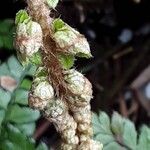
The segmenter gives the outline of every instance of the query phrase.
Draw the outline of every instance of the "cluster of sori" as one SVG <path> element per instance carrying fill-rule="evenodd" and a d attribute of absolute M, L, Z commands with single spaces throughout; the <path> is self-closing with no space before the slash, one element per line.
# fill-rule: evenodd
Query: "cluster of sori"
<path fill-rule="evenodd" d="M 45 117 L 54 124 L 57 130 L 61 134 L 62 141 L 60 149 L 65 150 L 101 150 L 103 145 L 92 139 L 91 113 L 90 102 L 92 95 L 92 88 L 91 84 L 87 78 L 79 72 L 73 68 L 75 57 L 84 57 L 89 58 L 92 56 L 91 54 L 89 45 L 85 37 L 77 31 L 64 22 L 59 18 L 54 19 L 54 18 L 49 17 L 49 13 L 57 6 L 58 0 L 27 0 L 28 7 L 27 10 L 20 10 L 16 15 L 16 21 L 15 19 L 16 26 L 15 47 L 16 47 L 18 58 L 24 67 L 29 64 L 36 65 L 37 67 L 34 77 L 31 90 L 29 96 L 29 105 L 34 108 L 40 110 L 44 117 Z M 43 62 L 44 60 L 43 51 L 46 51 L 46 47 L 43 40 L 47 36 L 49 36 L 55 44 L 56 47 L 53 47 L 53 52 L 56 48 L 59 52 L 55 54 L 60 64 L 65 83 L 67 87 L 71 94 L 65 95 L 65 99 L 57 94 L 55 90 L 54 84 L 52 83 L 55 77 L 50 75 L 47 68 Z M 49 51 L 46 52 L 50 55 L 55 55 Z M 50 32 L 46 32 L 47 28 Z M 53 44 L 50 41 L 49 45 Z"/>

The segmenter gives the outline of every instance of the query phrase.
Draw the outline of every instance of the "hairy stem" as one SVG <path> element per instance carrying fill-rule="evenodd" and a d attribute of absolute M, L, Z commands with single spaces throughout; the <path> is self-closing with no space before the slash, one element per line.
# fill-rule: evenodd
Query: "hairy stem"
<path fill-rule="evenodd" d="M 48 15 L 50 15 L 50 11 L 48 7 L 45 3 L 45 0 L 27 0 L 28 7 L 27 9 L 29 13 L 33 20 L 34 20 L 40 24 L 42 28 L 43 34 L 43 45 L 42 49 L 43 61 L 44 65 L 46 68 L 49 75 L 49 77 L 56 92 L 56 95 L 59 97 L 63 97 L 66 95 L 67 91 L 67 87 L 64 80 L 63 70 L 58 59 L 57 53 L 58 49 L 57 45 L 53 39 L 51 35 L 51 32 L 50 25 L 53 19 Z"/>
<path fill-rule="evenodd" d="M 85 37 L 77 31 L 65 23 L 60 19 L 53 19 L 50 15 L 52 7 L 48 6 L 52 2 L 56 2 L 52 0 L 27 0 L 28 7 L 27 8 L 28 13 L 24 10 L 18 11 L 16 18 L 17 32 L 16 37 L 16 41 L 15 45 L 18 50 L 18 55 L 23 62 L 28 63 L 32 63 L 38 66 L 29 96 L 29 106 L 41 111 L 44 117 L 46 117 L 49 121 L 53 123 L 57 130 L 60 134 L 62 139 L 62 143 L 60 149 L 65 150 L 102 150 L 102 145 L 98 142 L 92 140 L 93 133 L 91 123 L 91 112 L 90 101 L 92 97 L 92 86 L 90 82 L 79 72 L 74 69 L 70 69 L 72 66 L 68 68 L 60 61 L 60 55 L 64 60 L 63 55 L 67 58 L 70 62 L 70 58 L 74 60 L 75 57 L 84 57 L 88 58 L 92 56 L 90 52 L 90 48 L 88 43 Z"/>

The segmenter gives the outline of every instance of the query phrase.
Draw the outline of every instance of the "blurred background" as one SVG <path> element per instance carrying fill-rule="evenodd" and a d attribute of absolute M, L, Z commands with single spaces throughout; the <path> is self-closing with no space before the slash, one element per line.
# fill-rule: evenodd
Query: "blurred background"
<path fill-rule="evenodd" d="M 133 121 L 137 128 L 143 124 L 149 125 L 150 117 L 150 0 L 61 0 L 57 8 L 52 14 L 57 17 L 60 16 L 64 21 L 78 30 L 85 35 L 89 42 L 93 56 L 93 58 L 89 60 L 83 59 L 77 59 L 75 67 L 85 74 L 92 83 L 93 86 L 94 96 L 93 100 L 91 101 L 92 109 L 95 112 L 104 111 L 111 115 L 113 111 L 117 111 L 123 116 Z M 0 7 L 0 64 L 2 64 L 8 60 L 12 55 L 16 57 L 16 52 L 13 48 L 14 26 L 14 20 L 16 12 L 22 8 L 23 9 L 26 5 L 23 0 L 2 0 Z M 44 141 L 50 146 L 58 137 L 53 126 L 41 117 L 37 122 L 37 127 L 33 135 L 36 140 L 42 139 Z M 0 86 L 5 89 L 5 87 L 9 88 L 9 82 L 7 86 L 5 81 L 2 85 L 2 77 Z M 32 76 L 28 76 L 27 80 L 32 80 Z M 1 73 L 4 71 L 1 69 Z"/>

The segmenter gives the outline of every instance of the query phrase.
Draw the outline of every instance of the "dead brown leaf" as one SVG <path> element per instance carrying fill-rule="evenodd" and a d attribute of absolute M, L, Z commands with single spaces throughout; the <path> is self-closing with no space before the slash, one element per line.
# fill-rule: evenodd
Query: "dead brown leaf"
<path fill-rule="evenodd" d="M 13 78 L 10 76 L 1 76 L 0 79 L 0 86 L 4 89 L 8 91 L 12 92 L 16 89 L 17 85 L 17 81 Z"/>

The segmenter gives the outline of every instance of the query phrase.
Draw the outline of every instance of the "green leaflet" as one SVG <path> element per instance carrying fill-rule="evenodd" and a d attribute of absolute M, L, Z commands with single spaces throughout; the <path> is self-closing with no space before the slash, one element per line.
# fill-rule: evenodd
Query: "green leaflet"
<path fill-rule="evenodd" d="M 21 83 L 20 88 L 27 90 L 29 90 L 31 88 L 31 84 L 32 84 L 31 80 L 27 79 L 24 79 Z"/>
<path fill-rule="evenodd" d="M 126 149 L 117 143 L 116 142 L 113 142 L 109 143 L 106 147 L 105 145 L 104 150 L 128 150 Z"/>
<path fill-rule="evenodd" d="M 70 55 L 66 55 L 63 54 L 59 55 L 59 60 L 61 64 L 64 69 L 71 69 L 69 68 L 73 67 L 75 59 L 74 56 Z"/>
<path fill-rule="evenodd" d="M 41 143 L 37 146 L 37 147 L 36 149 L 35 141 L 31 138 L 25 135 L 27 134 L 28 131 L 25 131 L 26 133 L 22 132 L 22 128 L 21 131 L 19 126 L 17 127 L 11 124 L 7 124 L 6 126 L 2 128 L 2 133 L 0 137 L 0 150 L 48 150 L 48 149 L 46 145 L 47 144 Z M 23 129 L 33 130 L 29 128 L 31 128 L 32 127 L 27 126 Z"/>
<path fill-rule="evenodd" d="M 137 148 L 137 150 L 149 150 L 150 148 L 150 128 L 146 127 L 148 126 L 143 125 L 141 129 L 139 138 Z"/>
<path fill-rule="evenodd" d="M 1 64 L 0 69 L 0 76 L 2 76 L 7 75 L 5 76 L 10 75 L 10 71 L 7 64 L 6 63 L 2 63 L 4 64 Z"/>
<path fill-rule="evenodd" d="M 122 116 L 115 112 L 112 116 L 111 122 L 110 123 L 109 117 L 106 113 L 102 112 L 101 112 L 97 115 L 98 114 L 93 114 L 93 118 L 92 122 L 93 122 L 94 135 L 94 139 L 99 141 L 103 144 L 104 148 L 104 150 L 149 150 L 150 148 L 150 128 L 146 127 L 148 126 L 143 126 L 139 135 L 140 136 L 137 136 L 137 132 L 133 123 L 127 119 L 123 118 Z"/>
<path fill-rule="evenodd" d="M 17 60 L 15 56 L 11 56 L 7 61 L 7 64 L 11 75 L 12 75 L 18 82 L 22 74 L 24 69 L 21 65 L 19 61 Z"/>
<path fill-rule="evenodd" d="M 92 57 L 90 50 L 90 48 L 87 39 L 81 34 L 73 28 L 71 27 L 60 19 L 58 18 L 59 19 L 55 19 L 52 24 L 51 27 L 53 31 L 53 37 L 55 41 L 58 45 L 58 46 L 66 51 L 69 55 L 73 55 L 73 56 L 89 58 Z"/>
<path fill-rule="evenodd" d="M 111 128 L 113 132 L 113 133 L 117 135 L 118 134 L 123 134 L 124 120 L 123 119 L 118 113 L 114 112 L 112 117 L 111 124 Z"/>
<path fill-rule="evenodd" d="M 25 67 L 26 67 L 31 64 L 32 65 L 38 65 L 42 64 L 42 58 L 40 52 L 39 51 L 37 52 L 30 57 L 28 56 L 27 58 L 25 55 L 18 52 L 17 55 L 18 59 L 24 68 Z"/>
<path fill-rule="evenodd" d="M 1 129 L 1 125 L 5 117 L 5 110 L 0 109 L 0 127 Z M 1 132 L 0 131 L 0 133 L 1 133 Z"/>
<path fill-rule="evenodd" d="M 136 150 L 137 142 L 137 134 L 134 124 L 130 121 L 126 119 L 125 122 L 123 132 L 123 140 L 125 145 L 126 145 L 131 149 Z"/>
<path fill-rule="evenodd" d="M 37 150 L 48 150 L 48 149 L 45 143 L 40 143 L 36 149 Z"/>
<path fill-rule="evenodd" d="M 16 14 L 15 23 L 16 25 L 20 23 L 27 22 L 31 19 L 30 18 L 26 11 L 27 10 L 21 10 Z"/>
<path fill-rule="evenodd" d="M 32 136 L 35 130 L 36 126 L 34 122 L 30 122 L 32 123 L 21 124 L 17 124 L 15 125 L 24 135 L 28 136 Z"/>
<path fill-rule="evenodd" d="M 115 140 L 112 133 L 110 124 L 110 120 L 108 116 L 105 112 L 99 112 L 99 115 L 93 114 L 92 122 L 93 122 L 94 138 L 96 140 L 100 141 L 104 146 L 110 143 L 115 141 Z"/>
<path fill-rule="evenodd" d="M 55 32 L 62 30 L 66 29 L 65 28 L 65 24 L 66 25 L 62 20 L 58 18 L 59 19 L 55 19 L 52 24 L 53 30 Z"/>
<path fill-rule="evenodd" d="M 34 55 L 30 57 L 29 60 L 31 63 L 31 64 L 38 65 L 42 64 L 42 60 L 41 53 L 38 51 L 37 53 L 33 54 Z"/>
<path fill-rule="evenodd" d="M 4 91 L 4 90 L 0 88 L 0 108 L 7 109 L 7 107 L 11 99 L 11 93 L 8 91 Z"/>
<path fill-rule="evenodd" d="M 14 102 L 20 104 L 24 105 L 28 105 L 28 97 L 29 91 L 28 91 L 24 89 L 20 88 L 19 90 L 18 88 L 15 92 Z"/>
<path fill-rule="evenodd" d="M 4 142 L 0 145 L 0 149 L 3 150 L 20 150 L 20 147 L 16 144 L 6 139 L 5 141 L 2 141 Z"/>
<path fill-rule="evenodd" d="M 35 122 L 39 117 L 39 111 L 35 111 L 27 106 L 27 102 L 28 92 L 31 86 L 31 80 L 25 78 L 26 75 L 31 76 L 34 74 L 36 68 L 32 66 L 28 66 L 28 68 L 23 69 L 23 68 L 16 58 L 13 56 L 0 66 L 0 76 L 5 76 L 5 75 L 14 77 L 18 82 L 18 86 L 13 93 L 7 91 L 0 88 L 0 150 L 36 150 L 36 146 L 34 141 L 28 136 L 32 136 L 35 130 Z M 47 150 L 47 146 L 43 143 L 38 146 L 38 148 L 42 150 Z M 27 107 L 22 107 L 22 105 L 24 105 Z M 13 125 L 10 124 L 13 123 Z"/>
<path fill-rule="evenodd" d="M 8 124 L 5 128 L 4 130 L 3 128 L 3 143 L 5 144 L 1 144 L 2 149 L 1 147 L 0 149 L 5 150 L 7 148 L 11 149 L 12 150 L 20 150 L 18 149 L 25 150 L 34 150 L 34 142 L 29 138 L 22 134 L 19 129 L 10 124 Z"/>
<path fill-rule="evenodd" d="M 32 108 L 25 107 L 21 107 L 18 105 L 11 105 L 11 107 L 10 105 L 6 114 L 6 118 L 5 118 L 7 122 L 10 121 L 8 122 L 21 123 L 27 123 L 35 121 L 40 117 L 40 115 L 39 111 L 35 110 L 30 109 Z"/>
<path fill-rule="evenodd" d="M 32 54 L 34 55 L 30 57 L 30 62 L 33 64 L 38 65 L 42 64 L 42 58 L 40 52 L 36 52 L 38 53 Z"/>

